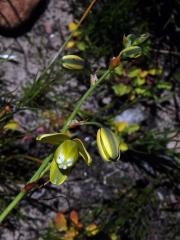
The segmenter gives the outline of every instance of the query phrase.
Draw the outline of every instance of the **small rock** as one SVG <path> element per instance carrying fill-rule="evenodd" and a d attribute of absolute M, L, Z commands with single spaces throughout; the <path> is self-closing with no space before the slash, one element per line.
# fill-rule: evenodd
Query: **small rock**
<path fill-rule="evenodd" d="M 146 115 L 145 108 L 141 105 L 139 104 L 137 105 L 132 108 L 130 108 L 126 110 L 117 116 L 115 117 L 114 121 L 117 122 L 121 121 L 124 122 L 128 122 L 126 123 L 131 124 L 135 123 L 139 124 L 146 119 Z"/>
<path fill-rule="evenodd" d="M 173 150 L 175 152 L 180 153 L 180 134 L 177 132 L 174 132 L 170 133 L 168 137 L 169 137 L 170 140 L 167 145 L 167 148 Z"/>
<path fill-rule="evenodd" d="M 44 26 L 45 32 L 48 34 L 52 34 L 53 30 L 53 25 L 49 23 L 46 23 Z"/>
<path fill-rule="evenodd" d="M 30 15 L 35 7 L 36 7 L 41 0 L 1 0 L 0 3 L 0 27 L 7 28 L 11 28 L 16 27 L 22 23 L 26 20 L 27 20 Z"/>
<path fill-rule="evenodd" d="M 103 98 L 102 102 L 104 103 L 102 104 L 110 104 L 112 100 L 111 97 L 107 97 Z"/>

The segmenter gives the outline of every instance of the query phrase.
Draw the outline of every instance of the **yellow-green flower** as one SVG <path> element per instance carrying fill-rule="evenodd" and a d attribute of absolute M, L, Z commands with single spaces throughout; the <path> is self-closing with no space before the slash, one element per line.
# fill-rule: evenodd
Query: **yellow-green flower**
<path fill-rule="evenodd" d="M 72 169 L 76 163 L 78 159 L 79 155 L 81 155 L 85 162 L 88 166 L 91 165 L 92 161 L 91 157 L 87 151 L 82 141 L 78 138 L 72 139 L 67 135 L 62 133 L 53 133 L 51 134 L 44 134 L 37 137 L 37 140 L 46 143 L 59 145 L 56 150 L 54 154 L 53 160 L 50 167 L 50 179 L 51 183 L 58 185 L 62 184 L 67 178 Z"/>
<path fill-rule="evenodd" d="M 97 133 L 97 144 L 99 152 L 103 160 L 106 161 L 118 160 L 120 157 L 119 141 L 117 136 L 109 129 L 107 128 L 100 128 Z"/>
<path fill-rule="evenodd" d="M 65 170 L 73 166 L 76 162 L 78 158 L 79 153 L 78 146 L 77 142 L 72 140 L 65 140 L 56 150 L 54 156 L 54 158 L 57 164 L 60 169 Z"/>

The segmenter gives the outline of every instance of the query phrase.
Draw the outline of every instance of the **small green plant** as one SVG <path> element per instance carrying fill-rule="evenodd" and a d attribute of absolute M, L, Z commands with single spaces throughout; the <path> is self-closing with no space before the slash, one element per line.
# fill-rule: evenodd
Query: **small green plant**
<path fill-rule="evenodd" d="M 43 174 L 40 175 L 41 178 L 50 167 L 50 179 L 51 183 L 59 185 L 65 181 L 76 163 L 78 158 L 78 153 L 82 156 L 88 166 L 93 162 L 83 143 L 80 139 L 70 139 L 67 134 L 64 133 L 69 127 L 75 116 L 79 111 L 82 104 L 86 99 L 94 90 L 99 83 L 105 80 L 107 76 L 114 72 L 114 71 L 119 65 L 121 61 L 121 58 L 125 60 L 138 57 L 142 54 L 142 50 L 140 46 L 136 46 L 139 42 L 141 44 L 148 39 L 148 35 L 143 34 L 138 38 L 137 36 L 133 37 L 133 40 L 129 40 L 129 44 L 124 44 L 125 48 L 122 50 L 118 56 L 112 59 L 108 70 L 106 70 L 104 74 L 92 84 L 89 89 L 85 94 L 79 101 L 76 106 L 73 112 L 68 119 L 61 133 L 52 133 L 38 136 L 37 139 L 39 141 L 52 144 L 59 145 L 54 153 L 54 155 L 52 163 L 44 168 Z M 119 141 L 118 137 L 107 128 L 100 128 L 97 133 L 97 144 L 101 157 L 106 161 L 118 160 L 120 157 L 120 147 L 123 144 Z M 62 63 L 63 67 L 69 70 L 82 70 L 84 67 L 84 61 L 81 57 L 74 55 L 67 55 L 62 58 Z M 131 35 L 128 35 L 129 39 Z"/>
<path fill-rule="evenodd" d="M 124 49 L 120 52 L 118 56 L 112 59 L 108 69 L 95 81 L 91 81 L 91 84 L 89 88 L 77 103 L 73 111 L 68 118 L 65 123 L 60 133 L 53 133 L 42 135 L 37 138 L 38 141 L 54 144 L 57 146 L 56 150 L 51 152 L 49 156 L 45 158 L 39 169 L 35 173 L 25 187 L 2 213 L 0 216 L 0 222 L 2 222 L 5 218 L 12 210 L 17 204 L 26 194 L 30 188 L 26 186 L 33 186 L 33 183 L 37 181 L 44 176 L 44 175 L 50 168 L 50 181 L 54 184 L 60 185 L 66 180 L 72 169 L 76 163 L 79 153 L 83 158 L 88 166 L 91 164 L 92 160 L 83 143 L 79 138 L 72 139 L 68 136 L 67 131 L 74 120 L 80 109 L 82 105 L 90 95 L 94 92 L 96 88 L 112 74 L 119 65 L 121 61 L 138 57 L 142 54 L 142 50 L 141 46 L 138 46 L 138 40 L 140 44 L 146 40 L 146 35 L 141 35 L 138 39 L 137 35 L 133 40 L 126 44 Z M 97 140 L 99 151 L 101 155 L 104 160 L 118 160 L 120 157 L 120 142 L 114 133 L 107 129 L 102 129 L 98 131 Z M 72 70 L 82 70 L 84 67 L 84 61 L 81 57 L 74 55 L 65 55 L 61 60 L 62 65 L 65 69 Z M 76 28 L 72 33 L 58 53 L 54 60 L 50 63 L 46 70 L 40 76 L 36 81 L 37 82 L 47 76 L 46 73 L 53 67 L 55 62 L 64 48 L 84 19 L 85 18 L 95 2 L 93 1 L 83 16 Z"/>
<path fill-rule="evenodd" d="M 121 83 L 116 84 L 112 87 L 114 91 L 115 94 L 120 97 L 127 96 L 130 102 L 131 101 L 135 101 L 139 98 L 144 99 L 142 98 L 151 99 L 157 102 L 160 98 L 162 93 L 166 90 L 170 90 L 172 89 L 172 85 L 170 82 L 166 82 L 161 80 L 162 74 L 162 70 L 160 69 L 156 69 L 154 68 L 146 70 L 145 69 L 132 67 L 133 68 L 128 69 L 128 73 L 124 68 L 123 70 L 123 66 L 119 66 L 116 70 L 114 75 L 112 76 L 114 80 L 119 82 Z M 123 79 L 127 80 L 123 82 Z M 122 83 L 121 81 L 122 78 Z"/>
<path fill-rule="evenodd" d="M 102 165 L 103 170 L 98 172 L 98 178 L 93 180 L 102 183 L 108 191 L 107 195 L 103 194 L 102 198 L 94 203 L 89 204 L 83 199 L 86 195 L 87 185 L 80 200 L 80 205 L 74 207 L 77 211 L 59 212 L 49 227 L 48 233 L 38 239 L 48 240 L 103 239 L 115 240 L 122 239 L 142 240 L 147 239 L 153 232 L 161 232 L 156 218 L 163 219 L 166 238 L 174 240 L 178 239 L 179 229 L 178 205 L 180 168 L 179 137 L 180 129 L 172 123 L 173 129 L 169 126 L 163 131 L 156 130 L 157 126 L 159 110 L 173 107 L 171 103 L 174 97 L 177 112 L 175 124 L 179 123 L 178 88 L 179 72 L 168 77 L 169 65 L 161 58 L 156 59 L 156 65 L 154 65 L 154 56 L 159 50 L 150 47 L 149 34 L 138 34 L 146 31 L 146 22 L 142 22 L 145 28 L 139 26 L 132 16 L 136 11 L 136 3 L 131 1 L 98 1 L 99 7 L 88 16 L 94 20 L 83 29 L 79 27 L 96 1 L 93 0 L 79 22 L 75 20 L 68 25 L 70 35 L 45 70 L 23 88 L 21 97 L 18 102 L 10 99 L 4 94 L 0 100 L 0 127 L 1 133 L 0 146 L 3 146 L 0 159 L 2 169 L 0 176 L 4 185 L 9 184 L 6 179 L 10 180 L 13 185 L 19 181 L 23 183 L 30 179 L 11 203 L 6 207 L 6 191 L 0 191 L 3 197 L 0 201 L 1 209 L 5 209 L 0 216 L 1 223 L 26 195 L 30 196 L 36 189 L 44 187 L 48 184 L 62 185 L 70 176 L 78 175 L 78 181 L 82 173 L 75 171 L 82 167 L 93 167 L 85 170 L 89 174 L 99 164 L 96 160 L 96 153 L 103 160 Z M 37 114 L 36 126 L 28 129 L 16 119 L 15 113 L 21 114 L 24 109 L 30 110 L 33 114 Z M 76 75 L 80 84 L 69 87 L 73 94 L 66 90 L 60 95 L 58 87 Z M 134 107 L 137 118 L 139 107 L 144 119 L 128 121 L 131 114 L 122 114 Z M 38 148 L 28 148 L 25 144 L 33 142 L 36 137 L 40 156 L 48 156 L 43 160 L 30 155 L 39 152 Z M 31 178 L 32 168 L 36 164 L 41 166 Z M 80 86 L 84 82 L 85 93 L 80 97 Z M 97 20 L 94 16 L 99 10 L 103 13 Z M 81 159 L 84 159 L 85 166 L 77 166 Z M 168 55 L 169 50 L 160 50 L 162 54 Z M 87 200 L 94 202 L 94 191 L 92 191 L 91 199 Z M 23 151 L 16 147 L 20 141 Z M 29 149 L 28 155 L 24 154 L 24 148 Z M 122 35 L 130 31 L 137 34 Z M 16 172 L 9 172 L 9 165 Z M 109 8 L 101 10 L 105 3 Z M 134 23 L 135 28 L 126 27 Z M 152 45 L 157 44 L 159 40 L 157 38 Z M 71 178 L 67 185 L 71 187 Z M 61 56 L 65 49 L 65 56 Z M 161 4 L 156 4 L 158 9 Z M 114 171 L 109 173 L 109 168 Z M 84 174 L 89 186 L 89 181 Z M 48 122 L 48 128 L 44 123 Z M 174 68 L 173 60 L 171 66 Z M 170 60 L 174 55 L 173 51 Z M 178 52 L 174 53 L 179 57 Z M 125 17 L 129 21 L 124 21 Z M 115 56 L 110 60 L 110 56 Z M 98 89 L 98 94 L 94 93 Z M 166 119 L 162 125 L 166 124 Z M 28 168 L 28 172 L 23 170 Z M 72 198 L 72 202 L 77 200 Z M 90 97 L 90 101 L 86 100 Z"/>

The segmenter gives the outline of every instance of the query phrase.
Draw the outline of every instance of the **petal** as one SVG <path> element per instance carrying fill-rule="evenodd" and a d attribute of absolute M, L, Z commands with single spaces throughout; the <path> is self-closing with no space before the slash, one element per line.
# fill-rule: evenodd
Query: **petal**
<path fill-rule="evenodd" d="M 87 165 L 90 166 L 92 162 L 92 159 L 90 155 L 86 149 L 83 143 L 80 139 L 77 138 L 72 140 L 74 141 L 78 144 L 79 150 L 79 152 L 82 157 Z"/>
<path fill-rule="evenodd" d="M 106 160 L 104 161 L 118 160 L 120 157 L 119 142 L 118 138 L 110 129 L 106 128 L 100 128 L 97 133 L 97 143 L 100 155 L 101 155 L 102 159 Z"/>
<path fill-rule="evenodd" d="M 58 165 L 59 169 L 61 169 L 65 170 L 69 168 L 74 166 L 78 159 L 78 145 L 75 141 L 71 140 L 65 140 L 56 150 L 54 155 L 54 159 Z"/>
<path fill-rule="evenodd" d="M 63 172 L 59 169 L 57 164 L 55 160 L 53 160 L 51 164 L 50 171 L 50 182 L 56 185 L 60 185 L 61 184 L 67 179 L 69 172 L 70 171 L 63 171 Z"/>
<path fill-rule="evenodd" d="M 132 58 L 137 58 L 141 56 L 142 54 L 142 48 L 138 46 L 130 46 L 128 47 L 127 47 L 121 51 L 121 55 L 123 59 Z"/>
<path fill-rule="evenodd" d="M 106 151 L 103 150 L 105 150 L 102 143 L 101 136 L 101 129 L 99 129 L 97 133 L 97 143 L 99 152 L 103 160 L 104 159 L 106 161 L 110 161 L 111 160 L 110 157 Z"/>
<path fill-rule="evenodd" d="M 85 63 L 84 59 L 76 55 L 65 55 L 67 56 L 63 56 L 62 59 L 62 66 L 65 68 L 72 70 L 80 70 L 84 68 L 85 64 Z"/>
<path fill-rule="evenodd" d="M 108 156 L 112 159 L 114 159 L 118 158 L 119 154 L 118 148 L 119 146 L 119 142 L 116 136 L 113 132 L 109 131 L 111 130 L 107 128 L 101 128 L 100 131 L 100 136 L 102 144 L 104 148 L 104 151 L 107 152 Z"/>
<path fill-rule="evenodd" d="M 69 136 L 65 134 L 61 133 L 52 133 L 48 134 L 44 134 L 40 135 L 35 139 L 38 141 L 40 141 L 44 143 L 55 144 L 59 144 L 68 139 L 69 139 Z"/>

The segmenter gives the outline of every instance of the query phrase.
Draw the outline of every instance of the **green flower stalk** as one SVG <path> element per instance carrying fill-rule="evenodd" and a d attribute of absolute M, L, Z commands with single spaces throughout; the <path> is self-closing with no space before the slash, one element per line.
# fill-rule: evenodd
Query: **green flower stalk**
<path fill-rule="evenodd" d="M 120 144 L 118 138 L 110 129 L 106 128 L 100 128 L 97 133 L 97 144 L 99 152 L 99 153 L 104 161 L 114 161 L 119 160 L 120 156 Z"/>

